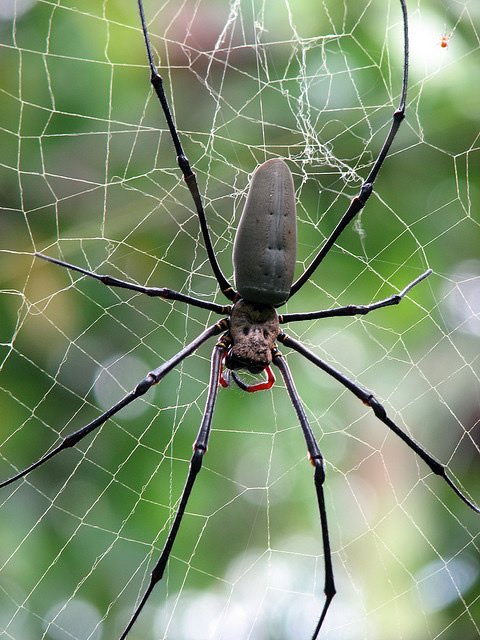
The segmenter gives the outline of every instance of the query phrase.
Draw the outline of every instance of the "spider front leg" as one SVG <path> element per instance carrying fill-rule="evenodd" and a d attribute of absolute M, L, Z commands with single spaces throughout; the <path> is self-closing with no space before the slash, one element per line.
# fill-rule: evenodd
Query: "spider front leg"
<path fill-rule="evenodd" d="M 325 476 L 324 463 L 323 458 L 308 421 L 297 391 L 289 368 L 284 358 L 277 349 L 273 353 L 273 362 L 279 369 L 286 385 L 287 390 L 298 417 L 306 441 L 309 459 L 314 468 L 314 482 L 319 510 L 324 554 L 325 578 L 324 588 L 325 600 L 324 605 L 311 640 L 316 640 L 332 600 L 336 593 L 333 570 L 326 511 L 323 487 Z"/>
<path fill-rule="evenodd" d="M 405 117 L 408 80 L 409 52 L 408 19 L 407 13 L 406 0 L 400 0 L 403 19 L 403 41 L 404 53 L 402 87 L 399 104 L 393 114 L 390 128 L 379 153 L 368 175 L 364 181 L 359 192 L 353 199 L 345 212 L 310 264 L 296 281 L 291 286 L 289 297 L 293 296 L 309 279 L 326 256 L 345 229 L 361 211 L 372 194 L 375 181 L 380 170 L 389 152 L 401 124 Z"/>
<path fill-rule="evenodd" d="M 201 468 L 204 455 L 207 449 L 215 403 L 217 395 L 221 371 L 222 362 L 226 349 L 225 343 L 221 338 L 214 348 L 211 360 L 211 369 L 207 400 L 200 428 L 193 446 L 193 453 L 187 478 L 173 523 L 161 554 L 152 571 L 149 584 L 140 602 L 133 613 L 119 640 L 124 640 L 138 617 L 156 585 L 162 578 L 185 511 L 187 503 L 197 476 Z"/>
<path fill-rule="evenodd" d="M 183 149 L 180 139 L 163 86 L 163 81 L 154 62 L 153 53 L 148 31 L 146 19 L 142 0 L 138 0 L 138 6 L 150 72 L 150 81 L 160 103 L 176 153 L 178 165 L 182 173 L 195 205 L 208 258 L 213 272 L 221 290 L 228 299 L 233 301 L 236 293 L 226 278 L 218 262 L 213 246 L 195 173 L 191 169 L 189 161 Z"/>

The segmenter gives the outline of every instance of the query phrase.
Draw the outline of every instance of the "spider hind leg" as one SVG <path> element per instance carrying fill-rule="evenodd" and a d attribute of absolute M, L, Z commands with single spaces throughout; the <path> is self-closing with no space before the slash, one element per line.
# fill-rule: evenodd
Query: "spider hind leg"
<path fill-rule="evenodd" d="M 295 350 L 319 368 L 339 382 L 374 412 L 375 416 L 403 441 L 428 467 L 434 474 L 442 478 L 461 500 L 471 509 L 480 514 L 480 508 L 462 492 L 447 474 L 446 467 L 435 458 L 389 418 L 384 407 L 371 392 L 361 386 L 321 359 L 308 349 L 300 342 L 281 332 L 278 339 L 281 343 Z"/>
<path fill-rule="evenodd" d="M 198 434 L 193 446 L 193 453 L 190 463 L 188 475 L 185 483 L 178 508 L 174 518 L 173 523 L 160 556 L 152 571 L 148 586 L 133 613 L 119 640 L 124 640 L 130 631 L 149 598 L 156 585 L 162 578 L 184 515 L 187 504 L 196 479 L 201 469 L 204 455 L 207 449 L 213 415 L 218 389 L 222 363 L 225 353 L 225 345 L 221 338 L 214 347 L 211 360 L 211 369 L 207 400 Z"/>
<path fill-rule="evenodd" d="M 276 349 L 273 356 L 273 362 L 279 369 L 283 378 L 291 401 L 297 414 L 306 442 L 309 460 L 314 467 L 314 483 L 319 511 L 324 558 L 325 577 L 324 586 L 325 601 L 311 640 L 316 640 L 320 631 L 331 603 L 336 593 L 330 543 L 323 486 L 325 478 L 324 460 L 306 416 L 297 391 L 289 368 L 284 358 Z"/>

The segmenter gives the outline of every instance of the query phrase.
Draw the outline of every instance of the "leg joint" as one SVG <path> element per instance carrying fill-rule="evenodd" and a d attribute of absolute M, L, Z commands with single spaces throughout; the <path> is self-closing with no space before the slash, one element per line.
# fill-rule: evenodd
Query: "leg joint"
<path fill-rule="evenodd" d="M 186 156 L 182 154 L 177 156 L 177 161 L 178 165 L 182 172 L 185 177 L 185 178 L 189 177 L 193 175 L 189 162 Z"/>
<path fill-rule="evenodd" d="M 190 466 L 191 469 L 195 474 L 199 472 L 202 466 L 203 456 L 206 451 L 206 447 L 203 445 L 198 445 L 196 442 L 194 445 L 194 451 L 193 455 L 191 459 Z"/>
<path fill-rule="evenodd" d="M 145 378 L 137 384 L 135 390 L 135 394 L 138 396 L 145 394 L 151 387 L 153 385 L 157 383 L 158 381 L 155 376 L 153 372 L 149 372 Z"/>
<path fill-rule="evenodd" d="M 362 205 L 363 206 L 366 202 L 370 196 L 373 190 L 373 183 L 369 182 L 366 182 L 362 185 L 358 199 Z"/>
<path fill-rule="evenodd" d="M 325 473 L 324 462 L 323 458 L 321 454 L 315 455 L 309 455 L 309 459 L 315 470 L 314 473 L 314 480 L 316 485 L 319 486 L 323 485 L 325 480 Z"/>
<path fill-rule="evenodd" d="M 371 407 L 376 417 L 383 421 L 387 416 L 386 412 L 383 406 L 373 395 L 369 395 L 366 401 L 366 404 Z"/>

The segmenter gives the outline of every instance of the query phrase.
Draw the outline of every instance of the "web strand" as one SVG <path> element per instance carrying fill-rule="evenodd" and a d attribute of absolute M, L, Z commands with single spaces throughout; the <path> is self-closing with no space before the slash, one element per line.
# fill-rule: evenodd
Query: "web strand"
<path fill-rule="evenodd" d="M 151 88 L 135 1 L 100 3 L 13 3 L 13 13 L 0 9 L 0 70 L 2 81 L 0 256 L 0 479 L 4 479 L 50 452 L 66 435 L 90 423 L 122 399 L 147 372 L 164 365 L 216 322 L 225 304 L 211 267 L 191 195 L 180 175 L 170 133 Z M 346 377 L 373 391 L 396 424 L 446 466 L 450 482 L 478 502 L 480 357 L 479 226 L 475 169 L 479 155 L 474 86 L 479 52 L 475 0 L 449 7 L 420 0 L 410 8 L 410 72 L 406 118 L 356 226 L 349 226 L 308 283 L 278 312 L 293 320 L 327 310 L 281 328 Z M 403 35 L 398 2 L 325 0 L 312 7 L 305 0 L 145 3 L 154 56 L 183 146 L 196 176 L 219 270 L 232 285 L 231 246 L 255 166 L 272 157 L 284 157 L 294 176 L 298 221 L 297 277 L 306 270 L 372 169 L 402 95 Z M 0 495 L 1 546 L 0 631 L 11 640 L 83 640 L 118 636 L 146 589 L 178 508 L 206 398 L 212 341 L 178 364 L 165 379 L 85 439 L 10 486 Z M 199 640 L 200 628 L 209 639 L 263 640 L 274 630 L 279 640 L 311 638 L 324 601 L 325 562 L 305 443 L 282 380 L 267 391 L 249 394 L 235 386 L 219 389 L 209 448 L 162 581 L 138 621 L 140 634 L 168 639 Z M 341 386 L 282 346 L 306 416 L 325 459 L 324 495 L 337 593 L 322 627 L 323 639 L 383 638 L 387 627 L 393 640 L 467 638 L 480 636 L 478 521 L 457 496 Z M 133 287 L 107 287 L 84 273 L 103 274 Z M 141 295 L 142 288 L 177 292 L 176 300 Z M 376 309 L 364 315 L 325 313 L 353 306 Z M 38 259 L 36 252 L 80 268 L 80 273 Z M 259 383 L 258 377 L 241 374 L 245 385 Z M 449 33 L 448 48 L 438 45 L 443 33 Z M 200 301 L 196 309 L 185 305 L 187 297 Z"/>

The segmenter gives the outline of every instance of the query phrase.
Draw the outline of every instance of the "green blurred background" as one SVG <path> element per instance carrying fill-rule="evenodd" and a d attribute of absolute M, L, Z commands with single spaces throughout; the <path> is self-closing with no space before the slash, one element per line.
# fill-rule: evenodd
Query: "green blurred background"
<path fill-rule="evenodd" d="M 34 258 L 35 251 L 141 283 L 169 287 L 210 300 L 221 300 L 205 255 L 192 202 L 180 176 L 158 103 L 151 93 L 135 1 L 119 0 L 50 3 L 6 0 L 0 10 L 0 206 L 0 430 L 2 479 L 31 463 L 58 440 L 114 403 L 152 368 L 169 358 L 215 320 L 207 312 L 110 289 Z M 469 494 L 479 501 L 480 322 L 478 73 L 480 66 L 478 1 L 410 1 L 411 61 L 407 116 L 365 211 L 287 308 L 289 312 L 371 302 L 393 294 L 430 266 L 434 272 L 398 306 L 359 318 L 299 323 L 287 329 L 326 360 L 377 394 L 394 420 L 444 463 Z M 308 262 L 358 190 L 388 130 L 401 87 L 402 43 L 401 13 L 398 1 L 203 1 L 145 3 L 156 54 L 186 151 L 197 174 L 220 263 L 231 278 L 231 248 L 252 170 L 268 157 L 287 157 L 298 190 L 298 274 Z M 0 635 L 13 640 L 115 638 L 123 628 L 159 554 L 180 495 L 206 396 L 210 351 L 205 345 L 152 391 L 90 438 L 0 494 Z M 280 382 L 271 391 L 249 395 L 234 387 L 219 393 L 209 450 L 162 584 L 158 586 L 129 638 L 297 640 L 310 638 L 323 602 L 323 559 L 312 479 L 299 426 Z M 480 626 L 478 518 L 358 401 L 294 353 L 288 359 L 308 415 L 327 462 L 326 496 L 338 593 L 326 618 L 323 639 L 478 639 Z"/>

